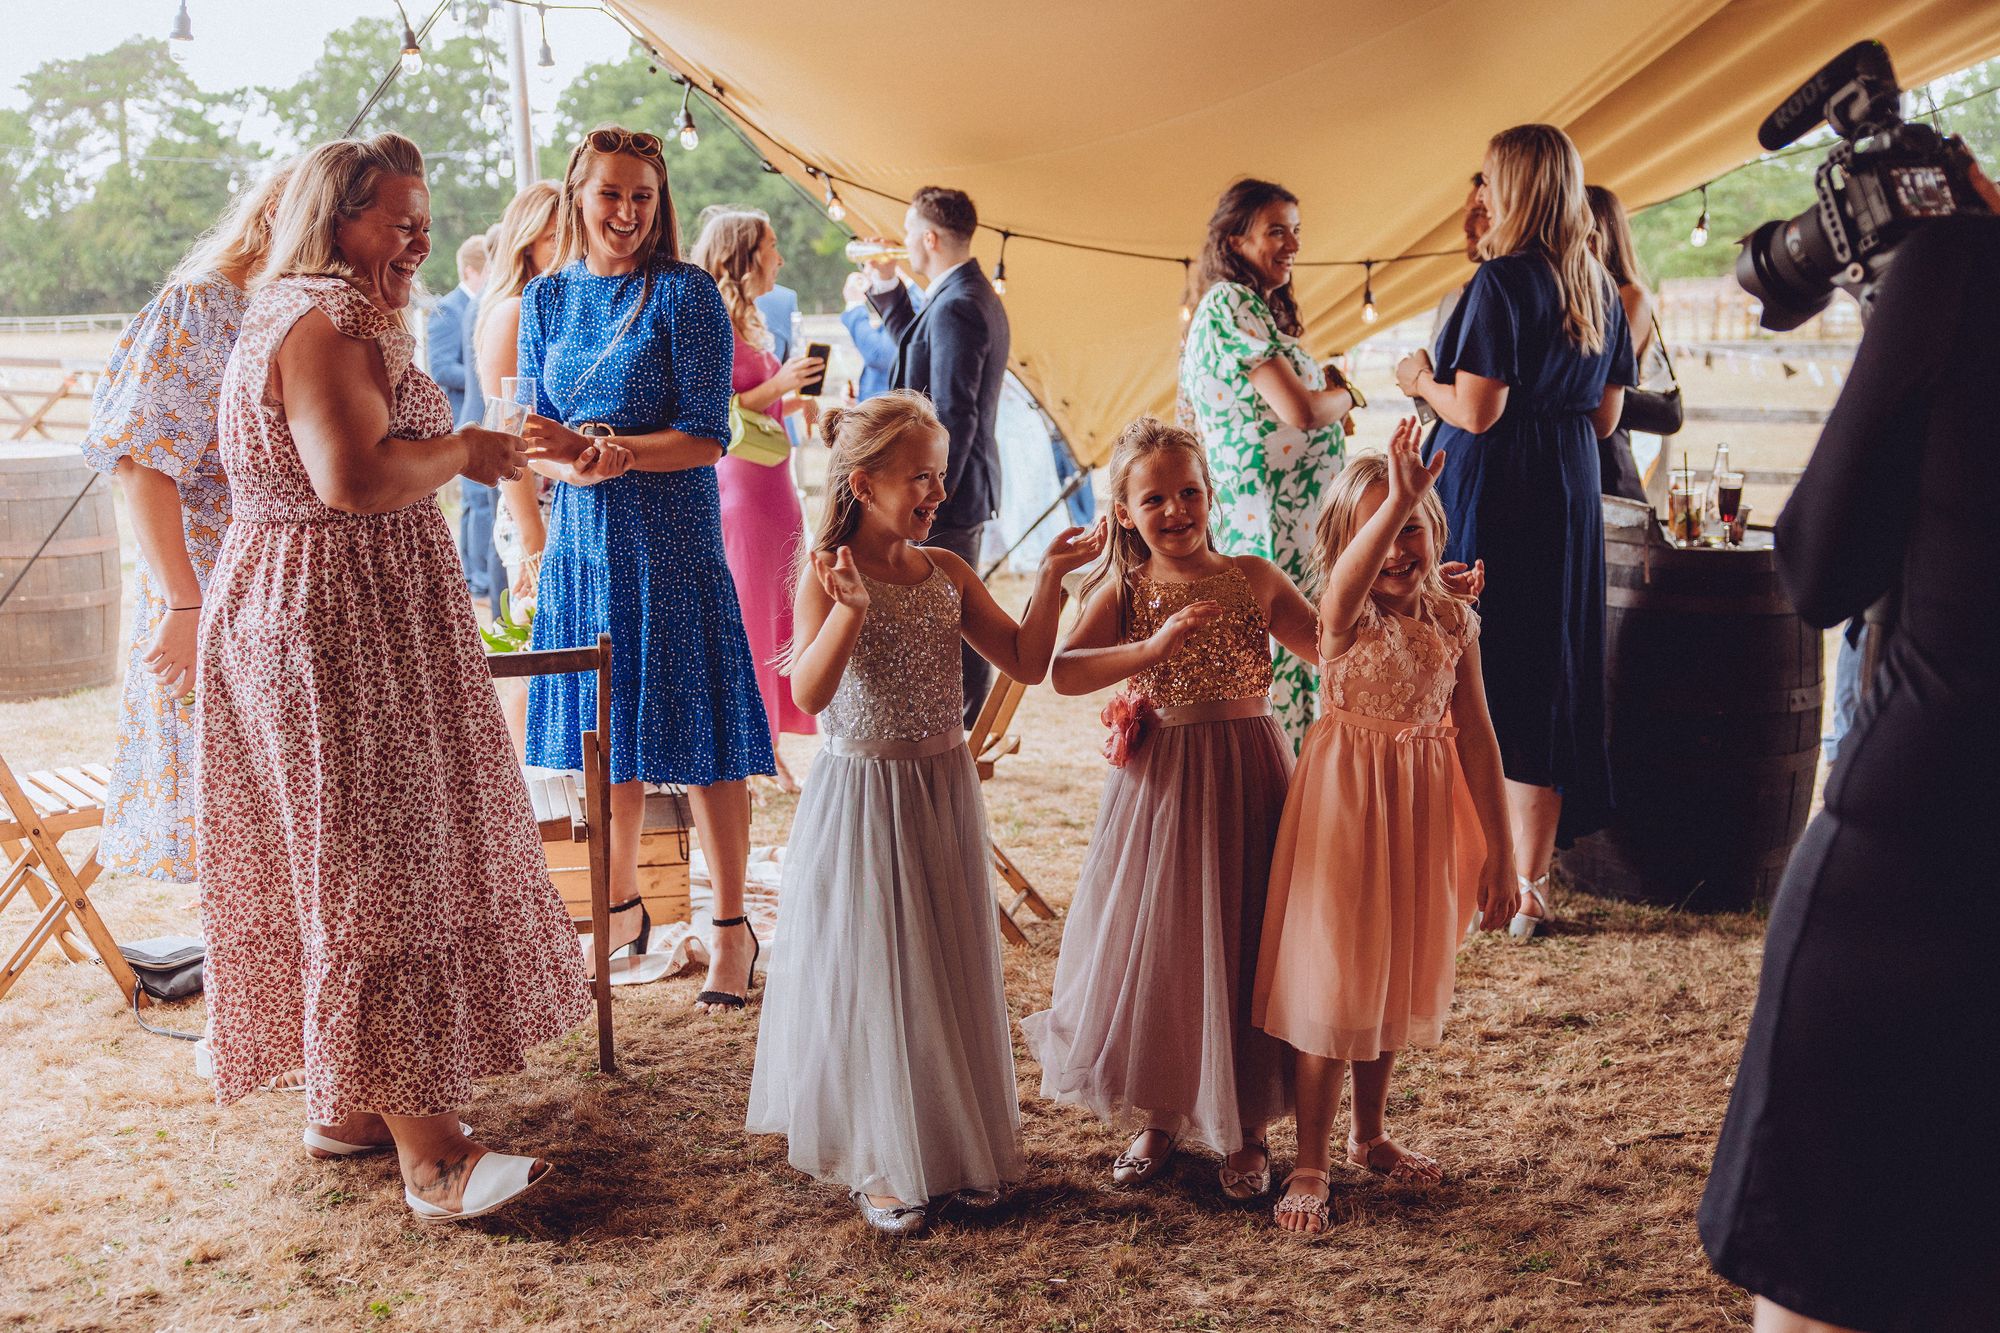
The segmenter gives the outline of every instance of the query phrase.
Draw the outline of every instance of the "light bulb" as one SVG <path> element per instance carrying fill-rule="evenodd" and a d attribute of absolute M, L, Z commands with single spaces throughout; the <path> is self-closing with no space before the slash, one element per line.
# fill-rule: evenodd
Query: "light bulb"
<path fill-rule="evenodd" d="M 506 118 L 504 110 L 500 103 L 489 91 L 482 101 L 479 113 L 481 121 L 488 129 L 497 131 L 503 127 Z"/>
<path fill-rule="evenodd" d="M 1193 311 L 1189 304 L 1183 303 L 1179 310 L 1180 319 L 1184 324 L 1191 323 Z"/>
<path fill-rule="evenodd" d="M 1371 294 L 1365 297 L 1362 312 L 1363 323 L 1372 324 L 1378 320 L 1378 313 Z"/>
<path fill-rule="evenodd" d="M 178 43 L 192 42 L 193 37 L 190 17 L 185 0 L 182 0 L 170 32 L 170 41 Z M 176 58 L 181 58 L 181 52 L 175 50 Z"/>
<path fill-rule="evenodd" d="M 1706 246 L 1709 236 L 1709 214 L 1704 210 L 1691 232 L 1689 238 L 1691 245 L 1698 247 Z"/>
<path fill-rule="evenodd" d="M 541 42 L 537 62 L 538 69 L 553 69 L 555 62 L 551 46 L 545 35 Z"/>
<path fill-rule="evenodd" d="M 684 150 L 692 151 L 699 146 L 699 132 L 691 119 L 679 129 L 679 141 Z"/>
<path fill-rule="evenodd" d="M 1372 262 L 1364 265 L 1364 290 L 1362 316 L 1364 323 L 1371 325 L 1377 321 L 1378 315 L 1372 290 Z"/>
<path fill-rule="evenodd" d="M 826 197 L 826 212 L 829 219 L 837 223 L 843 221 L 846 216 L 846 211 L 829 177 L 827 181 Z"/>
<path fill-rule="evenodd" d="M 400 64 L 403 74 L 414 76 L 422 71 L 424 63 L 421 51 L 412 47 L 403 50 L 400 57 Z"/>
<path fill-rule="evenodd" d="M 168 51 L 171 58 L 177 65 L 185 66 L 191 53 L 191 43 L 187 41 L 170 41 Z"/>
<path fill-rule="evenodd" d="M 996 294 L 1005 295 L 1007 290 L 1004 262 L 997 267 L 991 284 Z"/>

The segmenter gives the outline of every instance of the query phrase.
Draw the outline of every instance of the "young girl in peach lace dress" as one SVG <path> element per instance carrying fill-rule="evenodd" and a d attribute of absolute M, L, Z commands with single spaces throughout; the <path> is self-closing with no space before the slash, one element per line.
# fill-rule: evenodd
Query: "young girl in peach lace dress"
<path fill-rule="evenodd" d="M 1144 417 L 1122 433 L 1109 469 L 1116 522 L 1106 556 L 1086 583 L 1082 615 L 1054 661 L 1054 684 L 1061 694 L 1087 694 L 1130 680 L 1112 708 L 1144 712 L 1145 726 L 1125 728 L 1128 752 L 1116 754 L 1065 928 L 1050 1007 L 1022 1021 L 1028 1047 L 1042 1065 L 1042 1096 L 1083 1106 L 1122 1132 L 1139 1132 L 1112 1168 L 1114 1184 L 1141 1185 L 1164 1167 L 1177 1142 L 1197 1143 L 1224 1158 L 1218 1175 L 1225 1194 L 1244 1201 L 1270 1188 L 1265 1125 L 1288 1109 L 1285 1048 L 1250 1024 L 1250 997 L 1274 842 L 1292 765 L 1289 745 L 1272 716 L 1272 638 L 1309 660 L 1315 652 L 1313 608 L 1275 564 L 1259 557 L 1220 555 L 1211 532 L 1212 483 L 1202 446 L 1189 431 Z"/>
<path fill-rule="evenodd" d="M 1488 929 L 1507 925 L 1517 905 L 1499 754 L 1481 681 L 1477 615 L 1446 581 L 1436 561 L 1445 539 L 1444 511 L 1431 489 L 1443 459 L 1421 462 L 1415 420 L 1399 424 L 1387 454 L 1354 459 L 1335 483 L 1317 529 L 1316 558 L 1324 584 L 1320 600 L 1321 716 L 1307 732 L 1278 833 L 1252 1005 L 1253 1022 L 1295 1048 L 1298 1159 L 1274 1214 L 1285 1229 L 1316 1233 L 1326 1227 L 1331 1129 L 1347 1065 L 1353 1066 L 1353 1126 L 1347 1144 L 1347 1162 L 1401 1182 L 1430 1185 L 1443 1177 L 1437 1161 L 1394 1143 L 1382 1126 L 1396 1052 L 1438 1043 L 1453 991 L 1455 954 L 1476 908 Z"/>

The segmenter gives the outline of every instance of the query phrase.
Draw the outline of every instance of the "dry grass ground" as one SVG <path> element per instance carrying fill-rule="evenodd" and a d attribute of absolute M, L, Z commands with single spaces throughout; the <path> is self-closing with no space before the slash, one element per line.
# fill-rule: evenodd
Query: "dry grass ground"
<path fill-rule="evenodd" d="M 526 1206 L 472 1225 L 432 1229 L 409 1218 L 388 1161 L 309 1162 L 298 1144 L 299 1102 L 271 1093 L 219 1110 L 191 1068 L 189 1047 L 140 1033 L 96 968 L 43 961 L 0 1007 L 0 1326 L 45 1329 L 641 1328 L 1356 1329 L 1720 1329 L 1747 1324 L 1747 1301 L 1707 1271 L 1692 1222 L 1753 994 L 1761 928 L 1753 917 L 1693 917 L 1572 897 L 1558 933 L 1522 948 L 1484 937 L 1464 952 L 1457 1010 L 1445 1046 L 1410 1059 L 1393 1095 L 1393 1128 L 1449 1165 L 1451 1183 L 1426 1195 L 1385 1187 L 1355 1171 L 1337 1175 L 1332 1230 L 1299 1244 L 1221 1197 L 1208 1159 L 1186 1156 L 1156 1188 L 1124 1194 L 1107 1186 L 1117 1142 L 1082 1114 L 1037 1099 L 1038 1067 L 1018 1061 L 1030 1174 L 996 1218 L 950 1222 L 915 1244 L 878 1243 L 842 1195 L 789 1169 L 781 1141 L 741 1132 L 758 1012 L 717 1021 L 692 1015 L 693 977 L 617 992 L 621 1072 L 600 1077 L 582 1034 L 536 1052 L 527 1077 L 490 1083 L 466 1114 L 491 1143 L 549 1155 L 561 1173 Z M 995 834 L 1058 905 L 1068 900 L 1103 781 L 1094 702 L 1035 691 L 1019 719 L 1024 748 L 988 787 Z M 5 753 L 28 767 L 109 757 L 116 695 L 110 690 L 0 708 Z M 192 927 L 184 890 L 113 879 L 95 894 L 115 932 L 128 938 Z M 1006 986 L 1015 1019 L 1047 1001 L 1061 923 L 1031 926 L 1031 948 L 1007 951 Z M 757 841 L 782 840 L 792 802 L 773 796 L 757 811 Z M 181 1027 L 201 1025 L 199 1003 L 166 1013 Z M 1294 1146 L 1282 1127 L 1273 1143 L 1281 1170 Z M 12 908 L 0 924 L 10 949 L 22 917 Z M 792 739 L 789 754 L 802 767 L 814 743 Z"/>

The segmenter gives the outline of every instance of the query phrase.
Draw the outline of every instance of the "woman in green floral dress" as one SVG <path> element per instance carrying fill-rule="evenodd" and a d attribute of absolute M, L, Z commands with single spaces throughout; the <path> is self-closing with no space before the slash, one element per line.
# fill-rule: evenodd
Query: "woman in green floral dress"
<path fill-rule="evenodd" d="M 1193 314 L 1180 361 L 1179 392 L 1209 455 L 1216 486 L 1214 511 L 1218 546 L 1222 552 L 1270 558 L 1301 586 L 1310 579 L 1313 532 L 1325 489 L 1342 469 L 1345 443 L 1341 422 L 1355 405 L 1345 389 L 1327 389 L 1322 371 L 1298 342 L 1302 328 L 1291 288 L 1293 262 L 1300 245 L 1297 197 L 1275 184 L 1246 178 L 1227 189 L 1212 215 L 1195 277 L 1202 294 Z M 1278 648 L 1272 697 L 1275 713 L 1295 751 L 1315 714 L 1314 665 Z"/>

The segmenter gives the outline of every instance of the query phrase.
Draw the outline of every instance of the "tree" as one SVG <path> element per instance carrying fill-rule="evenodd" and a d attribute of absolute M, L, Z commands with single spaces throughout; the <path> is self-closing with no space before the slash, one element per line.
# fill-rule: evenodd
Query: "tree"
<path fill-rule="evenodd" d="M 848 236 L 784 178 L 762 170 L 761 159 L 723 121 L 722 114 L 697 95 L 692 104 L 701 133 L 698 148 L 683 151 L 671 132 L 682 96 L 680 87 L 652 64 L 643 50 L 637 48 L 624 61 L 590 66 L 565 91 L 559 103 L 553 142 L 542 151 L 543 173 L 559 182 L 571 149 L 587 129 L 608 121 L 662 136 L 672 192 L 681 226 L 683 254 L 693 244 L 695 217 L 709 204 L 734 204 L 762 210 L 770 216 L 787 261 L 779 280 L 800 292 L 802 310 L 840 310 L 842 284 L 852 268 L 841 253 Z"/>
<path fill-rule="evenodd" d="M 427 42 L 421 72 L 399 75 L 354 133 L 363 137 L 391 130 L 412 140 L 424 152 L 433 223 L 434 250 L 421 275 L 431 291 L 446 292 L 456 285 L 455 252 L 461 241 L 494 225 L 514 191 L 505 131 L 488 127 L 482 115 L 502 66 L 488 33 Z M 294 132 L 294 149 L 342 136 L 400 50 L 401 26 L 387 20 L 363 19 L 329 36 L 323 57 L 292 88 L 258 90 L 272 111 Z"/>
<path fill-rule="evenodd" d="M 57 313 L 133 310 L 144 303 L 188 246 L 217 219 L 236 189 L 249 181 L 261 154 L 222 126 L 238 121 L 247 101 L 242 93 L 203 94 L 169 57 L 164 40 L 135 38 L 109 51 L 75 60 L 46 62 L 22 81 L 31 102 L 26 112 L 0 115 L 0 282 L 0 313 Z"/>

